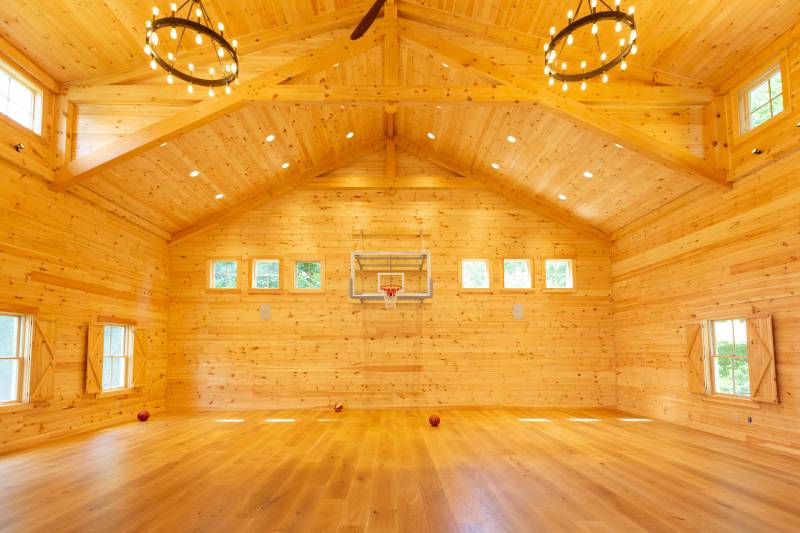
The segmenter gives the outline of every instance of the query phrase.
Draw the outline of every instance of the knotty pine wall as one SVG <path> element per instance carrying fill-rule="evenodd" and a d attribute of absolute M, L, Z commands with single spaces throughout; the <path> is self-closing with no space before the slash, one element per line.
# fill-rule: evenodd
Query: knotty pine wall
<path fill-rule="evenodd" d="M 330 189 L 312 184 L 221 226 L 172 246 L 168 392 L 168 408 L 264 408 L 325 406 L 340 401 L 351 407 L 453 404 L 466 405 L 499 405 L 614 406 L 616 399 L 610 292 L 609 247 L 581 237 L 494 194 L 473 187 L 444 190 L 408 190 Z M 382 304 L 351 303 L 348 298 L 349 254 L 358 246 L 352 231 L 365 229 L 368 249 L 416 249 L 420 223 L 433 256 L 434 298 L 424 304 L 399 304 L 397 311 L 384 310 Z M 274 257 L 324 257 L 327 289 L 321 294 L 250 295 L 245 291 L 223 294 L 206 291 L 206 261 L 213 257 Z M 457 264 L 461 256 L 492 258 L 497 284 L 502 256 L 540 258 L 550 253 L 575 255 L 577 262 L 577 292 L 558 294 L 536 290 L 526 293 L 458 293 Z M 399 175 L 448 176 L 452 174 L 400 153 Z M 383 161 L 380 153 L 334 174 L 338 176 L 383 176 Z M 525 304 L 525 320 L 512 320 L 513 303 Z M 409 239 L 369 237 L 375 232 L 408 233 Z M 260 321 L 259 306 L 271 304 L 272 320 Z"/>
<path fill-rule="evenodd" d="M 800 157 L 785 159 L 738 183 L 732 192 L 721 195 L 699 189 L 616 234 L 613 256 L 614 327 L 618 372 L 619 409 L 753 442 L 800 449 L 800 263 L 800 176 L 797 171 Z M 772 313 L 780 404 L 727 404 L 710 401 L 688 393 L 684 325 L 689 321 L 720 315 L 745 315 L 753 313 Z"/>
<path fill-rule="evenodd" d="M 37 307 L 41 318 L 56 321 L 55 395 L 52 399 L 27 405 L 16 411 L 0 407 L 0 452 L 75 433 L 134 419 L 135 413 L 142 407 L 158 412 L 165 407 L 166 335 L 168 304 L 168 250 L 165 241 L 71 194 L 52 193 L 42 180 L 24 175 L 0 162 L 0 303 Z M 123 396 L 98 399 L 84 393 L 87 325 L 99 315 L 113 315 L 137 320 L 139 327 L 150 332 L 150 350 L 147 361 L 147 384 L 139 391 Z"/>

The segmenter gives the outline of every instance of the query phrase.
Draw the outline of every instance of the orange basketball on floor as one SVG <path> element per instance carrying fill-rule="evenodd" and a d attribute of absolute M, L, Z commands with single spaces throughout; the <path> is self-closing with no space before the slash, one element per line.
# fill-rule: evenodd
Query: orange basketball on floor
<path fill-rule="evenodd" d="M 429 422 L 431 426 L 436 427 L 438 426 L 440 422 L 440 418 L 439 416 L 434 414 L 429 417 Z"/>
<path fill-rule="evenodd" d="M 144 422 L 148 420 L 150 416 L 150 413 L 146 410 L 141 410 L 137 415 L 138 420 L 142 422 Z"/>
<path fill-rule="evenodd" d="M 341 412 L 343 408 L 343 404 L 340 403 L 336 403 L 334 407 L 335 412 Z"/>

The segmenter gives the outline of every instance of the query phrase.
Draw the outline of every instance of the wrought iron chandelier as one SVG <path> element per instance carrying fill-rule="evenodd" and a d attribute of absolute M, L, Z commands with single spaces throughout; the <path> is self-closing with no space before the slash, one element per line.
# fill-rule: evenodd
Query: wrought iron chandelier
<path fill-rule="evenodd" d="M 159 7 L 152 7 L 152 19 L 146 21 L 146 33 L 144 51 L 151 59 L 150 66 L 154 71 L 160 67 L 167 72 L 166 82 L 172 86 L 176 77 L 188 83 L 187 91 L 193 94 L 195 85 L 209 88 L 207 93 L 211 98 L 217 94 L 216 88 L 224 87 L 224 94 L 231 94 L 233 86 L 238 85 L 239 73 L 239 61 L 236 40 L 228 41 L 224 36 L 224 25 L 220 21 L 215 29 L 202 0 L 186 0 L 179 6 L 175 3 L 170 3 L 169 16 L 159 17 Z M 208 68 L 207 74 L 201 74 L 193 63 L 185 60 L 181 63 L 181 55 L 188 55 L 188 40 L 192 40 L 197 47 L 190 51 L 198 61 L 206 61 L 194 51 L 206 43 L 210 46 L 206 62 L 217 62 Z"/>
<path fill-rule="evenodd" d="M 550 30 L 550 41 L 544 45 L 545 57 L 544 74 L 549 77 L 549 85 L 553 86 L 558 81 L 562 82 L 562 90 L 567 92 L 570 82 L 581 82 L 580 90 L 586 90 L 588 80 L 601 76 L 603 84 L 609 81 L 609 71 L 618 66 L 624 72 L 628 67 L 626 59 L 630 55 L 634 55 L 638 52 L 636 22 L 634 17 L 635 9 L 632 5 L 624 12 L 621 6 L 621 0 L 615 0 L 613 9 L 605 0 L 579 0 L 577 8 L 567 12 L 568 25 L 559 32 L 554 25 Z M 591 37 L 597 47 L 597 57 L 592 59 L 588 50 L 578 50 L 572 47 L 577 32 L 590 25 Z M 605 35 L 605 39 L 601 45 L 600 23 L 610 26 L 613 22 L 614 30 L 613 40 Z M 584 55 L 578 62 L 569 60 L 564 52 L 568 47 Z M 579 67 L 579 71 L 570 71 L 570 62 Z M 588 11 L 581 17 L 581 9 L 586 4 Z M 607 53 L 618 46 L 616 55 Z M 623 31 L 626 27 L 628 31 L 627 35 Z M 598 3 L 605 7 L 598 8 Z"/>

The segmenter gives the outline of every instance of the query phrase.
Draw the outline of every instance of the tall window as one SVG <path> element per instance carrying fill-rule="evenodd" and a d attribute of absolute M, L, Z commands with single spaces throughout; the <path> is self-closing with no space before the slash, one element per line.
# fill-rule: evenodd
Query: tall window
<path fill-rule="evenodd" d="M 739 397 L 750 397 L 750 383 L 747 322 L 741 318 L 732 320 L 712 320 L 710 330 L 711 371 L 713 390 L 715 394 L 731 395 Z"/>
<path fill-rule="evenodd" d="M 103 326 L 103 382 L 102 386 L 103 390 L 110 390 L 126 388 L 130 386 L 131 382 L 133 349 L 134 343 L 132 326 L 107 324 Z"/>
<path fill-rule="evenodd" d="M 322 261 L 295 261 L 294 284 L 295 289 L 322 289 Z"/>
<path fill-rule="evenodd" d="M 769 71 L 754 84 L 745 90 L 743 94 L 743 110 L 744 118 L 742 127 L 744 133 L 756 128 L 782 112 L 784 107 L 781 72 L 780 67 L 778 66 Z"/>
<path fill-rule="evenodd" d="M 545 286 L 549 289 L 570 289 L 574 288 L 573 270 L 573 261 L 570 259 L 545 259 Z"/>
<path fill-rule="evenodd" d="M 258 259 L 253 261 L 252 283 L 251 286 L 254 289 L 280 289 L 280 261 L 276 259 Z"/>
<path fill-rule="evenodd" d="M 490 276 L 489 261 L 485 259 L 463 259 L 461 263 L 461 284 L 463 289 L 490 289 Z"/>
<path fill-rule="evenodd" d="M 504 288 L 509 289 L 530 289 L 532 286 L 532 280 L 530 264 L 530 260 L 526 259 L 504 259 L 503 263 L 504 269 Z"/>
<path fill-rule="evenodd" d="M 213 289 L 236 289 L 238 286 L 238 262 L 234 260 L 212 260 L 210 271 L 210 287 Z"/>
<path fill-rule="evenodd" d="M 7 314 L 0 314 L 0 404 L 9 403 L 15 403 L 27 401 L 27 382 L 26 377 L 29 373 L 32 327 L 32 320 L 30 316 Z"/>
<path fill-rule="evenodd" d="M 38 134 L 41 134 L 42 118 L 42 92 L 38 90 L 29 82 L 17 74 L 5 64 L 0 63 L 0 112 L 16 122 Z"/>

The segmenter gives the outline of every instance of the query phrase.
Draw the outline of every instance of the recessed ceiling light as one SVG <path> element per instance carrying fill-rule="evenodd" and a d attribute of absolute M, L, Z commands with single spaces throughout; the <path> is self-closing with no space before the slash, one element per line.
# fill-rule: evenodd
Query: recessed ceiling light
<path fill-rule="evenodd" d="M 190 177 L 195 177 L 199 176 L 200 172 L 197 170 L 192 170 L 189 174 Z"/>
<path fill-rule="evenodd" d="M 558 197 L 559 200 L 563 201 L 567 200 L 568 197 L 567 196 L 563 194 L 559 194 Z"/>
<path fill-rule="evenodd" d="M 501 167 L 499 163 L 495 162 L 493 162 L 492 164 L 491 162 L 491 167 L 496 170 L 499 170 Z"/>
<path fill-rule="evenodd" d="M 428 131 L 427 136 L 430 140 L 435 140 L 436 137 L 434 133 Z"/>
<path fill-rule="evenodd" d="M 214 197 L 218 200 L 223 199 L 225 194 L 219 193 Z"/>
<path fill-rule="evenodd" d="M 763 150 L 761 150 L 761 149 L 757 147 L 752 150 L 752 154 L 756 155 L 760 155 L 763 154 Z"/>
<path fill-rule="evenodd" d="M 265 137 L 266 142 L 271 142 L 275 141 L 276 137 L 274 134 L 270 134 Z"/>
<path fill-rule="evenodd" d="M 584 172 L 583 175 L 585 178 L 590 179 L 594 177 L 593 173 L 587 170 L 587 171 Z"/>
<path fill-rule="evenodd" d="M 160 147 L 164 147 L 169 143 L 165 142 L 162 142 L 160 145 Z"/>
<path fill-rule="evenodd" d="M 284 169 L 288 169 L 290 167 L 290 163 L 289 162 L 285 162 L 282 164 L 282 168 Z"/>
<path fill-rule="evenodd" d="M 515 136 L 511 135 L 510 134 L 507 138 L 507 141 L 513 144 L 517 142 L 517 138 Z"/>
<path fill-rule="evenodd" d="M 354 132 L 351 131 L 347 133 L 346 136 L 347 139 L 352 139 L 354 136 Z"/>
<path fill-rule="evenodd" d="M 335 68 L 339 67 L 340 63 L 339 64 L 338 62 L 334 64 L 333 67 L 334 68 Z"/>
<path fill-rule="evenodd" d="M 443 62 L 441 63 L 442 67 L 447 68 L 449 68 L 449 64 Z"/>
<path fill-rule="evenodd" d="M 613 143 L 615 144 L 613 145 L 619 149 L 623 149 L 624 148 L 621 144 L 617 143 Z"/>

